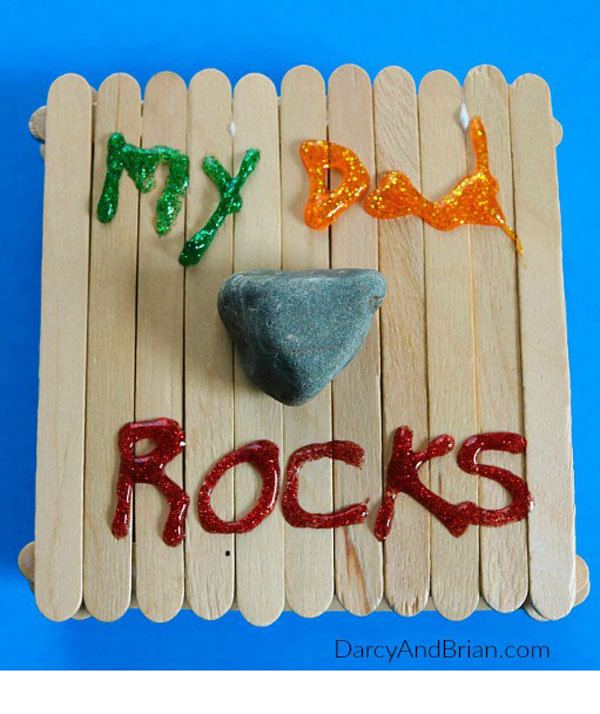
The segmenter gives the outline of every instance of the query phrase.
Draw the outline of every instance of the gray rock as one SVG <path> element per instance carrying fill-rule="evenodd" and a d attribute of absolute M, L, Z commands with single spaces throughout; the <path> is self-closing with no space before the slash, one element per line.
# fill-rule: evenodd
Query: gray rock
<path fill-rule="evenodd" d="M 372 270 L 345 269 L 297 271 L 259 270 L 235 273 L 222 284 L 218 297 L 219 314 L 238 351 L 243 368 L 249 379 L 270 396 L 287 405 L 301 405 L 317 395 L 358 353 L 369 331 L 373 314 L 383 301 L 386 291 L 386 281 L 379 272 Z"/>

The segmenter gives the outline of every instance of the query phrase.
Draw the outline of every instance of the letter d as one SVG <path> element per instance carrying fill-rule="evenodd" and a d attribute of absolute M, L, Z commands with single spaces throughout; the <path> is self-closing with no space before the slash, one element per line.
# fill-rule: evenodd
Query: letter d
<path fill-rule="evenodd" d="M 352 647 L 351 643 L 345 640 L 336 640 L 336 658 L 344 658 L 350 655 L 351 651 L 352 651 Z M 345 644 L 348 648 L 345 654 L 340 653 L 340 644 Z"/>

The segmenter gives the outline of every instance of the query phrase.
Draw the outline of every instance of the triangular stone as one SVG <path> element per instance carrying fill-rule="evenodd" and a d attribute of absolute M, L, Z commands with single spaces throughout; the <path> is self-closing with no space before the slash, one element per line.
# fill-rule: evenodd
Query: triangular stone
<path fill-rule="evenodd" d="M 242 366 L 249 379 L 267 394 L 286 405 L 300 405 L 314 397 L 355 357 L 367 336 L 375 310 L 382 304 L 386 291 L 386 281 L 380 273 L 373 270 L 344 269 L 300 271 L 259 270 L 235 273 L 223 283 L 218 296 L 218 310 L 239 354 Z"/>

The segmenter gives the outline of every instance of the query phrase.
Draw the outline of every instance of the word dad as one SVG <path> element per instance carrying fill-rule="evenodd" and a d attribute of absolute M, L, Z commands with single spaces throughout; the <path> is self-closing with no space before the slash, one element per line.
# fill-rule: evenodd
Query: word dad
<path fill-rule="evenodd" d="M 389 534 L 393 522 L 395 498 L 401 493 L 407 494 L 427 509 L 456 537 L 462 535 L 470 525 L 499 526 L 524 519 L 533 506 L 532 497 L 524 481 L 509 471 L 495 466 L 479 464 L 477 460 L 480 452 L 494 450 L 518 454 L 526 452 L 526 440 L 518 434 L 503 432 L 480 434 L 467 439 L 457 454 L 457 463 L 464 472 L 488 478 L 502 485 L 512 498 L 508 506 L 498 509 L 485 509 L 471 502 L 452 504 L 431 491 L 419 479 L 418 472 L 422 464 L 453 451 L 456 442 L 450 435 L 443 435 L 432 440 L 423 452 L 412 450 L 412 430 L 401 426 L 396 432 L 383 495 L 375 523 L 375 537 L 383 542 Z M 243 533 L 253 530 L 273 511 L 277 501 L 280 484 L 279 447 L 269 440 L 258 440 L 229 453 L 219 460 L 205 477 L 197 495 L 197 513 L 202 527 L 209 533 Z M 119 432 L 120 467 L 117 488 L 117 505 L 111 532 L 118 538 L 126 536 L 129 529 L 133 487 L 137 483 L 154 485 L 168 501 L 169 511 L 163 534 L 164 543 L 176 547 L 185 537 L 184 525 L 190 501 L 188 494 L 165 474 L 165 466 L 184 450 L 185 435 L 179 424 L 172 419 L 161 418 L 150 421 L 127 423 Z M 282 511 L 289 525 L 300 528 L 334 528 L 359 524 L 367 518 L 369 499 L 329 513 L 309 513 L 300 506 L 298 498 L 299 475 L 304 463 L 327 458 L 360 467 L 364 459 L 364 449 L 354 442 L 335 440 L 301 447 L 290 456 L 286 470 L 286 481 L 282 497 Z M 261 492 L 255 505 L 247 514 L 235 521 L 223 521 L 211 507 L 211 493 L 221 478 L 231 467 L 248 462 L 258 471 L 262 482 Z M 156 446 L 149 454 L 135 455 L 135 445 L 146 438 Z"/>

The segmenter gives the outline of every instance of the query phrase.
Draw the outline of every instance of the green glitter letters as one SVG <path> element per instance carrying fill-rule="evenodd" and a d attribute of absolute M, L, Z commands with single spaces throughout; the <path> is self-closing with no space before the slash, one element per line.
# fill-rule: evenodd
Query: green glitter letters
<path fill-rule="evenodd" d="M 117 132 L 112 134 L 108 141 L 107 170 L 102 193 L 97 208 L 97 215 L 100 222 L 109 223 L 117 213 L 119 194 L 119 182 L 124 168 L 140 192 L 149 192 L 155 186 L 155 171 L 160 162 L 168 163 L 169 173 L 164 189 L 157 202 L 155 226 L 158 234 L 163 235 L 168 232 L 174 223 L 180 211 L 183 198 L 189 182 L 189 157 L 180 152 L 165 146 L 157 146 L 147 149 L 140 148 L 126 142 L 122 134 Z"/>
<path fill-rule="evenodd" d="M 190 266 L 198 263 L 212 242 L 217 231 L 223 223 L 227 215 L 231 213 L 238 213 L 242 207 L 241 189 L 248 177 L 254 170 L 260 158 L 260 151 L 256 149 L 249 149 L 243 158 L 238 174 L 233 178 L 214 156 L 207 156 L 203 161 L 202 167 L 205 173 L 215 184 L 221 196 L 219 204 L 203 228 L 186 241 L 179 257 L 179 262 L 185 266 Z"/>

